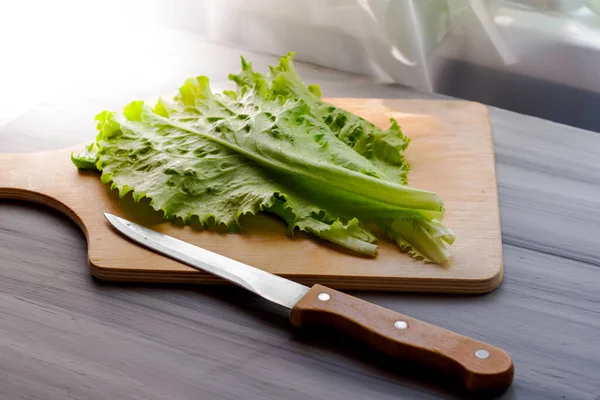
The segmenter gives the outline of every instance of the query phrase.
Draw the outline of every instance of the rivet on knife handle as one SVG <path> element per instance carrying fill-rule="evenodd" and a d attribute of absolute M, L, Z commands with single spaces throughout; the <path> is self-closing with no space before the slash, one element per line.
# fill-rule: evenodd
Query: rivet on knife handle
<path fill-rule="evenodd" d="M 512 383 L 514 372 L 513 364 L 509 355 L 500 349 L 453 332 L 404 315 L 320 285 L 315 285 L 301 298 L 291 310 L 290 319 L 294 326 L 327 325 L 342 331 L 358 340 L 363 341 L 391 356 L 403 358 L 460 378 L 465 388 L 469 390 L 501 390 L 507 388 Z"/>

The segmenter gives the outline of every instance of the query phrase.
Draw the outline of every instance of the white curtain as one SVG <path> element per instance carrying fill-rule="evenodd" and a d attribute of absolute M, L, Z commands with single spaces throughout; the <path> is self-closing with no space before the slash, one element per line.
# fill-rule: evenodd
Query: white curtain
<path fill-rule="evenodd" d="M 207 2 L 205 11 L 208 22 L 207 33 L 213 40 L 239 45 L 249 49 L 274 54 L 281 54 L 294 50 L 297 59 L 342 70 L 375 76 L 383 81 L 399 83 L 425 91 L 435 91 L 443 77 L 444 66 L 453 61 L 468 62 L 487 67 L 534 75 L 539 78 L 590 88 L 590 84 L 580 77 L 562 76 L 556 66 L 548 65 L 554 49 L 562 43 L 600 51 L 600 0 L 313 0 L 216 0 Z M 593 72 L 595 85 L 600 85 L 600 76 Z"/>

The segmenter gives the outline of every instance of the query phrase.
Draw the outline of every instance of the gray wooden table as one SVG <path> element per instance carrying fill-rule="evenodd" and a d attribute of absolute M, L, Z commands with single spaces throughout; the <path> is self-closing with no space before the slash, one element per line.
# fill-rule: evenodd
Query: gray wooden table
<path fill-rule="evenodd" d="M 452 387 L 402 362 L 385 359 L 330 333 L 323 336 L 300 334 L 291 330 L 284 311 L 237 288 L 125 285 L 100 283 L 92 278 L 87 268 L 85 239 L 74 223 L 51 209 L 29 204 L 0 200 L 0 399 L 343 399 L 452 398 L 461 396 Z M 600 135 L 497 109 L 491 109 L 496 153 L 505 262 L 505 281 L 494 293 L 481 296 L 461 296 L 382 293 L 356 293 L 364 299 L 499 346 L 512 354 L 516 368 L 515 382 L 503 398 L 540 399 L 600 399 L 600 157 Z M 188 77 L 200 74 L 210 75 L 216 88 L 226 87 L 226 72 L 237 70 L 239 50 L 207 44 L 190 35 L 172 32 L 161 35 L 164 46 L 131 45 L 127 42 L 104 48 L 96 57 L 81 55 L 71 60 L 49 58 L 38 75 L 19 81 L 35 103 L 0 127 L 0 152 L 24 152 L 55 149 L 86 141 L 94 136 L 93 116 L 101 110 L 118 108 L 130 100 L 169 93 Z M 430 97 L 398 87 L 378 85 L 364 78 L 302 64 L 298 67 L 306 81 L 320 83 L 326 96 L 406 98 Z M 276 58 L 249 54 L 260 70 Z"/>

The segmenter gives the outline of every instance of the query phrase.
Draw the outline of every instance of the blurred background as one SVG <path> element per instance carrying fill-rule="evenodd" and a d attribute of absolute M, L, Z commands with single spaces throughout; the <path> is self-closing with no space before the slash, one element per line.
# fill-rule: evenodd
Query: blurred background
<path fill-rule="evenodd" d="M 156 0 L 26 1 L 0 3 L 0 93 L 0 126 L 5 125 L 48 96 L 65 96 L 72 90 L 110 91 L 111 85 L 136 84 L 137 92 L 147 79 L 157 80 L 168 68 L 170 76 L 207 74 L 207 71 L 177 71 L 177 58 L 203 57 L 202 48 L 181 47 L 177 40 L 183 35 L 194 35 L 204 40 L 267 54 L 281 55 L 295 50 L 297 60 L 373 78 L 391 85 L 405 85 L 423 92 L 446 94 L 570 125 L 600 132 L 600 76 L 600 0 L 205 0 Z M 143 63 L 144 57 L 159 49 L 169 55 L 168 59 Z M 106 69 L 122 71 L 108 82 L 101 77 Z M 65 79 L 73 83 L 70 89 L 64 87 Z"/>

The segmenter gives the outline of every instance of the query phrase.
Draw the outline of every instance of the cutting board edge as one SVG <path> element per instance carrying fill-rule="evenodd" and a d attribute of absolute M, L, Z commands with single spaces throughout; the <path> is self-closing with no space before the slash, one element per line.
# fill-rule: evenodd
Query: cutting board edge
<path fill-rule="evenodd" d="M 368 277 L 364 276 L 352 278 L 329 275 L 310 276 L 291 274 L 277 274 L 280 276 L 297 282 L 304 285 L 311 286 L 318 283 L 340 290 L 380 291 L 393 292 L 417 292 L 440 293 L 485 294 L 494 291 L 502 283 L 504 275 L 504 269 L 502 264 L 493 276 L 485 278 L 461 279 L 453 278 L 423 278 L 413 277 L 407 278 L 397 277 Z M 99 266 L 88 260 L 91 273 L 96 279 L 106 282 L 155 283 L 202 285 L 232 285 L 220 278 L 194 269 L 177 271 L 151 270 L 116 270 L 112 268 Z"/>
<path fill-rule="evenodd" d="M 24 202 L 29 202 L 42 205 L 48 207 L 61 213 L 74 222 L 79 228 L 84 235 L 88 244 L 88 251 L 89 249 L 89 241 L 87 228 L 85 224 L 74 210 L 59 200 L 40 192 L 18 188 L 6 188 L 10 190 L 4 190 L 5 188 L 0 187 L 0 200 L 16 200 Z"/>

